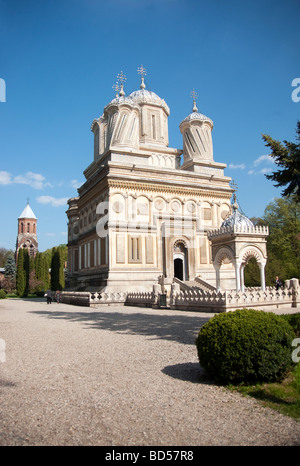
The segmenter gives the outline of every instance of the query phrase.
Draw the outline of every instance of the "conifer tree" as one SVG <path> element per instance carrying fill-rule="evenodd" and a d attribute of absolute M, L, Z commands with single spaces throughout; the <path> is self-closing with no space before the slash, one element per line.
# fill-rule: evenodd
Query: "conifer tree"
<path fill-rule="evenodd" d="M 42 276 L 41 280 L 43 281 L 44 285 L 44 290 L 47 290 L 49 286 L 50 278 L 49 273 L 49 269 L 48 262 L 44 254 L 42 254 L 41 261 L 41 274 L 42 272 L 41 278 Z"/>
<path fill-rule="evenodd" d="M 30 268 L 30 260 L 27 248 L 23 250 L 24 254 L 24 265 L 25 283 L 25 288 L 23 296 L 26 296 L 27 298 L 29 291 L 29 286 Z"/>
<path fill-rule="evenodd" d="M 4 266 L 5 271 L 4 273 L 5 277 L 2 283 L 2 287 L 8 292 L 12 292 L 12 290 L 15 290 L 16 286 L 16 266 L 15 259 L 13 254 L 10 254 L 7 258 L 5 263 Z"/>
<path fill-rule="evenodd" d="M 26 285 L 26 277 L 24 269 L 24 249 L 20 248 L 18 252 L 17 263 L 16 282 L 16 286 L 17 294 L 21 297 L 23 296 L 25 291 Z"/>
<path fill-rule="evenodd" d="M 16 265 L 15 260 L 12 254 L 10 254 L 7 259 L 4 266 L 5 272 L 5 277 L 13 279 L 15 277 L 16 273 Z"/>
<path fill-rule="evenodd" d="M 284 139 L 283 144 L 279 141 L 273 139 L 268 135 L 262 135 L 263 140 L 266 142 L 266 146 L 270 147 L 272 151 L 270 155 L 273 159 L 278 168 L 279 169 L 271 174 L 265 175 L 267 179 L 274 181 L 276 187 L 283 187 L 282 196 L 287 197 L 293 196 L 296 202 L 300 202 L 300 121 L 297 122 L 296 137 L 296 143 L 289 142 Z"/>
<path fill-rule="evenodd" d="M 59 290 L 59 274 L 60 262 L 60 258 L 58 250 L 54 247 L 52 252 L 51 271 L 51 289 L 54 291 Z"/>
<path fill-rule="evenodd" d="M 54 291 L 63 289 L 65 285 L 64 273 L 64 269 L 63 252 L 62 252 L 60 247 L 56 247 L 58 248 L 53 248 L 52 254 L 51 269 L 51 289 Z"/>

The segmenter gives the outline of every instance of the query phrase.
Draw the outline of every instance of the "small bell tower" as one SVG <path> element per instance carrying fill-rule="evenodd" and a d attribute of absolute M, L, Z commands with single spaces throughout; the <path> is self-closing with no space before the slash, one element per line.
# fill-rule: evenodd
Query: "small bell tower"
<path fill-rule="evenodd" d="M 29 205 L 29 200 L 27 200 L 27 204 L 18 219 L 18 232 L 16 244 L 16 256 L 20 248 L 26 248 L 30 257 L 34 257 L 38 251 L 37 228 L 37 218 Z"/>

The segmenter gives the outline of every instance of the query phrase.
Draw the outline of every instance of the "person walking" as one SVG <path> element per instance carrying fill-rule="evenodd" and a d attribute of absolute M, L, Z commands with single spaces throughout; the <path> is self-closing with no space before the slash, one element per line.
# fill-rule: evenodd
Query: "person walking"
<path fill-rule="evenodd" d="M 46 293 L 45 295 L 47 298 L 47 304 L 51 304 L 52 300 L 52 292 L 50 288 L 49 288 Z"/>

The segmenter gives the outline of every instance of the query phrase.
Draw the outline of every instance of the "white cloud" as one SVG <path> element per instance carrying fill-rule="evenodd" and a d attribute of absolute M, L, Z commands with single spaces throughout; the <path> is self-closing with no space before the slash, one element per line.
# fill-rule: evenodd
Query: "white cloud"
<path fill-rule="evenodd" d="M 36 198 L 37 201 L 42 204 L 49 204 L 53 206 L 53 207 L 66 206 L 68 198 L 55 198 L 51 196 L 40 196 Z"/>
<path fill-rule="evenodd" d="M 39 190 L 42 189 L 47 186 L 51 186 L 52 185 L 44 180 L 46 180 L 44 176 L 38 173 L 28 172 L 27 173 L 23 175 L 19 175 L 14 177 L 13 182 L 19 184 L 23 184 L 28 185 L 35 189 Z"/>
<path fill-rule="evenodd" d="M 273 168 L 269 166 L 271 165 L 269 164 L 274 165 L 274 161 L 272 157 L 269 155 L 262 155 L 256 159 L 253 163 L 254 168 L 249 170 L 248 173 L 250 175 L 255 175 L 266 174 L 272 172 Z M 264 167 L 259 169 L 257 167 L 262 164 L 265 165 L 265 164 L 269 165 L 268 167 Z"/>
<path fill-rule="evenodd" d="M 234 169 L 239 169 L 244 170 L 246 168 L 245 164 L 229 164 L 229 168 Z"/>
<path fill-rule="evenodd" d="M 45 233 L 45 236 L 52 237 L 56 236 L 55 233 L 47 232 L 49 233 Z"/>
<path fill-rule="evenodd" d="M 253 164 L 255 165 L 253 166 L 257 166 L 263 162 L 273 163 L 271 164 L 275 163 L 274 162 L 273 158 L 269 155 L 262 155 L 256 159 Z"/>
<path fill-rule="evenodd" d="M 27 173 L 14 176 L 10 173 L 6 171 L 0 171 L 0 185 L 7 185 L 15 183 L 16 184 L 22 184 L 27 185 L 35 189 L 40 190 L 46 187 L 53 187 L 51 183 L 47 182 L 45 177 L 41 174 L 28 171 Z"/>
<path fill-rule="evenodd" d="M 9 172 L 5 171 L 0 171 L 0 185 L 7 185 L 12 183 L 11 174 Z"/>
<path fill-rule="evenodd" d="M 272 169 L 270 168 L 264 168 L 262 169 L 257 173 L 262 174 L 266 174 L 272 172 Z"/>
<path fill-rule="evenodd" d="M 83 184 L 81 183 L 76 179 L 72 179 L 74 180 L 71 180 L 70 186 L 74 188 L 75 189 L 77 189 Z"/>

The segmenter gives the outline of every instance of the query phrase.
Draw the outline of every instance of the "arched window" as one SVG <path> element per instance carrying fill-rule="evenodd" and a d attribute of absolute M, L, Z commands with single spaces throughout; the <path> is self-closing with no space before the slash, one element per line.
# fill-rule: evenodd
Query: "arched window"
<path fill-rule="evenodd" d="M 30 231 L 30 223 L 27 223 L 27 233 L 31 232 Z"/>

